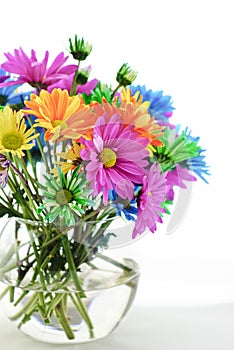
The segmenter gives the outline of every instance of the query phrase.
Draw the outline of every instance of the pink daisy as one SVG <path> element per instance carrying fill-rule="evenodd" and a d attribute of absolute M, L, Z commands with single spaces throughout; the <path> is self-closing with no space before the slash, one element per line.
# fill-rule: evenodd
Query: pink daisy
<path fill-rule="evenodd" d="M 166 211 L 160 206 L 166 199 L 167 188 L 166 183 L 166 173 L 161 174 L 161 169 L 160 165 L 158 165 L 155 172 L 155 162 L 150 168 L 149 172 L 143 178 L 143 184 L 138 200 L 138 214 L 132 236 L 134 238 L 139 234 L 143 233 L 148 227 L 153 234 L 157 230 L 156 222 L 162 222 L 160 214 Z"/>
<path fill-rule="evenodd" d="M 63 66 L 67 60 L 69 56 L 65 57 L 62 52 L 56 57 L 48 69 L 47 66 L 49 56 L 49 52 L 46 50 L 44 58 L 41 63 L 37 59 L 35 51 L 31 49 L 31 57 L 28 57 L 21 47 L 19 50 L 14 49 L 14 55 L 9 53 L 5 53 L 7 60 L 1 66 L 5 71 L 19 75 L 18 79 L 0 83 L 0 87 L 8 86 L 18 84 L 28 83 L 39 90 L 46 89 L 51 85 L 56 83 L 63 78 L 75 72 L 78 67 L 75 65 L 69 65 Z"/>
<path fill-rule="evenodd" d="M 81 138 L 80 142 L 87 147 L 80 152 L 82 160 L 87 161 L 86 169 L 87 173 L 87 179 L 91 181 L 91 186 L 94 191 L 94 196 L 103 192 L 103 201 L 106 206 L 108 199 L 108 191 L 115 189 L 119 196 L 125 199 L 132 199 L 134 194 L 134 184 L 141 184 L 144 175 L 146 171 L 144 168 L 149 164 L 145 158 L 150 155 L 146 148 L 149 143 L 148 139 L 144 137 L 139 137 L 138 133 L 134 132 L 134 125 L 126 125 L 121 122 L 120 116 L 116 113 L 109 119 L 107 113 L 97 119 L 93 132 L 91 141 Z"/>
<path fill-rule="evenodd" d="M 62 79 L 57 83 L 50 85 L 50 87 L 48 89 L 49 93 L 50 92 L 55 88 L 60 88 L 63 90 L 65 89 L 70 93 L 74 77 L 74 72 L 73 74 L 66 77 Z M 96 79 L 92 79 L 85 84 L 83 85 L 78 85 L 76 93 L 85 93 L 86 95 L 90 95 L 92 91 L 93 90 L 94 90 L 98 83 L 98 80 Z"/>
<path fill-rule="evenodd" d="M 182 181 L 194 181 L 198 180 L 194 176 L 190 174 L 189 170 L 187 168 L 183 168 L 179 165 L 177 165 L 175 169 L 167 173 L 166 177 L 167 183 L 169 189 L 168 192 L 168 196 L 169 200 L 173 201 L 174 199 L 174 193 L 173 186 L 177 186 L 184 189 L 187 188 L 186 184 Z"/>

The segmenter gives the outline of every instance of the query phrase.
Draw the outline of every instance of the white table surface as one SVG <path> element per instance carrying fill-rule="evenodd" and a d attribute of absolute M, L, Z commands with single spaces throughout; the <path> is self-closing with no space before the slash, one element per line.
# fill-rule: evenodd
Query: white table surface
<path fill-rule="evenodd" d="M 205 306 L 163 306 L 155 307 L 133 306 L 129 313 L 113 334 L 103 339 L 93 343 L 78 345 L 53 345 L 38 342 L 21 333 L 15 327 L 1 312 L 0 327 L 0 349 L 3 350 L 48 350 L 58 348 L 61 350 L 70 349 L 91 350 L 126 350 L 130 349 L 139 350 L 202 350 L 234 350 L 234 304 L 228 303 Z"/>

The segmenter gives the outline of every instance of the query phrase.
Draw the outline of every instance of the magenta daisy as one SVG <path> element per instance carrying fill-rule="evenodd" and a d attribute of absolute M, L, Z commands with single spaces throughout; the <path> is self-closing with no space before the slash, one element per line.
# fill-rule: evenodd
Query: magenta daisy
<path fill-rule="evenodd" d="M 156 168 L 155 162 L 150 168 L 149 172 L 143 178 L 143 185 L 138 198 L 138 214 L 135 226 L 133 232 L 132 237 L 135 238 L 139 234 L 143 233 L 148 227 L 153 234 L 157 230 L 156 222 L 162 222 L 160 214 L 166 211 L 160 206 L 166 199 L 167 188 L 166 183 L 166 173 L 161 174 L 161 168 L 159 164 Z"/>
<path fill-rule="evenodd" d="M 145 158 L 150 155 L 146 148 L 149 143 L 148 139 L 143 137 L 139 137 L 138 133 L 134 132 L 134 125 L 125 126 L 122 122 L 118 114 L 114 114 L 110 120 L 108 115 L 104 113 L 104 116 L 98 118 L 94 128 L 91 140 L 86 140 L 82 138 L 80 142 L 87 146 L 80 153 L 82 159 L 88 162 L 86 166 L 87 178 L 91 183 L 95 195 L 103 192 L 103 201 L 105 206 L 108 201 L 108 192 L 114 189 L 120 197 L 125 198 L 132 199 L 134 194 L 134 184 L 140 184 L 146 171 L 145 168 L 149 163 Z"/>
<path fill-rule="evenodd" d="M 0 83 L 0 87 L 8 86 L 18 84 L 28 83 L 39 91 L 42 89 L 47 89 L 50 85 L 54 84 L 63 78 L 65 78 L 76 71 L 77 67 L 76 65 L 69 65 L 63 66 L 67 60 L 68 56 L 66 58 L 62 52 L 56 57 L 49 68 L 47 68 L 47 65 L 49 57 L 49 52 L 46 50 L 44 58 L 41 63 L 37 59 L 35 51 L 31 49 L 31 57 L 28 57 L 21 47 L 19 50 L 14 50 L 14 54 L 6 53 L 5 54 L 7 61 L 2 64 L 1 66 L 5 71 L 19 75 L 17 79 L 5 82 Z"/>
<path fill-rule="evenodd" d="M 174 191 L 173 187 L 176 186 L 180 187 L 181 188 L 186 189 L 187 187 L 185 183 L 182 181 L 194 181 L 198 180 L 194 176 L 190 174 L 190 172 L 187 168 L 183 168 L 179 165 L 177 165 L 174 170 L 171 171 L 167 173 L 166 177 L 168 188 L 168 199 L 172 201 L 174 200 Z"/>
<path fill-rule="evenodd" d="M 58 82 L 49 86 L 47 90 L 50 92 L 55 88 L 61 88 L 62 90 L 66 89 L 69 93 L 70 94 L 72 88 L 72 84 L 74 79 L 75 73 L 69 75 L 66 77 L 65 77 Z M 77 88 L 76 89 L 76 94 L 80 94 L 85 93 L 86 95 L 90 95 L 93 90 L 94 90 L 98 83 L 98 79 L 95 78 L 83 84 L 78 84 Z M 89 68 L 88 66 L 87 70 Z"/>

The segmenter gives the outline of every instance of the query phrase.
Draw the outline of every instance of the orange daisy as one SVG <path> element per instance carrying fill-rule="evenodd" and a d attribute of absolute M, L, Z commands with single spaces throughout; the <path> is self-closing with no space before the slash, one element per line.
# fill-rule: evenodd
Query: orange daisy
<path fill-rule="evenodd" d="M 127 125 L 135 125 L 135 131 L 139 133 L 139 135 L 148 138 L 150 141 L 151 145 L 162 146 L 162 142 L 157 138 L 163 135 L 163 127 L 162 127 L 155 123 L 155 119 L 151 117 L 148 111 L 148 105 L 143 103 L 143 104 L 134 103 L 130 102 L 122 102 L 119 108 L 116 104 L 111 104 L 107 103 L 102 105 L 99 104 L 93 105 L 93 109 L 97 116 L 102 116 L 105 112 L 111 118 L 116 112 L 120 117 L 123 122 Z"/>
<path fill-rule="evenodd" d="M 81 109 L 72 115 L 66 123 L 67 123 L 66 128 L 62 129 L 60 134 L 63 139 L 73 139 L 77 141 L 82 137 L 86 139 L 90 139 L 97 119 L 97 115 L 94 113 L 93 108 L 91 105 L 84 105 Z"/>
<path fill-rule="evenodd" d="M 68 91 L 57 88 L 53 89 L 51 93 L 45 90 L 42 90 L 39 95 L 31 94 L 30 101 L 25 101 L 25 105 L 29 108 L 25 110 L 24 109 L 24 113 L 33 115 L 37 117 L 35 127 L 38 126 L 43 127 L 46 131 L 44 137 L 46 141 L 51 140 L 55 140 L 59 138 L 67 128 L 69 119 L 75 114 L 79 111 L 85 108 L 83 101 L 79 96 L 69 96 Z"/>

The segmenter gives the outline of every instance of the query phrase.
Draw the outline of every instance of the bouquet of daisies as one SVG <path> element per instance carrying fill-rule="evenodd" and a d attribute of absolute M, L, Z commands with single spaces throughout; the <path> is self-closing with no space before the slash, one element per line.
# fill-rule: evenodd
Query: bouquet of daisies
<path fill-rule="evenodd" d="M 66 286 L 72 282 L 80 293 L 85 298 L 79 274 L 82 264 L 89 263 L 96 255 L 102 256 L 102 250 L 108 248 L 109 241 L 113 234 L 108 228 L 117 218 L 133 224 L 132 239 L 148 230 L 155 233 L 158 223 L 163 223 L 164 217 L 170 214 L 169 206 L 173 204 L 176 188 L 186 188 L 186 181 L 195 181 L 198 177 L 207 182 L 208 168 L 205 161 L 204 150 L 199 144 L 199 137 L 193 136 L 189 128 L 184 129 L 173 123 L 173 109 L 171 98 L 160 91 L 153 92 L 144 86 L 133 85 L 138 74 L 125 63 L 121 66 L 116 75 L 117 86 L 113 87 L 97 79 L 88 79 L 92 68 L 83 64 L 92 51 L 92 45 L 76 37 L 69 40 L 69 50 L 75 64 L 66 64 L 68 57 L 60 52 L 49 66 L 49 52 L 46 51 L 43 60 L 39 61 L 33 49 L 30 57 L 21 49 L 15 49 L 13 53 L 5 53 L 6 60 L 0 66 L 0 217 L 13 217 L 26 222 L 30 231 L 33 223 L 38 222 L 37 239 L 31 244 L 31 248 L 17 263 L 17 286 L 43 284 L 45 289 L 49 286 Z M 31 313 L 36 309 L 46 316 L 51 305 L 39 299 Z M 6 261 L 1 265 L 4 269 Z M 33 274 L 28 273 L 33 269 Z"/>

